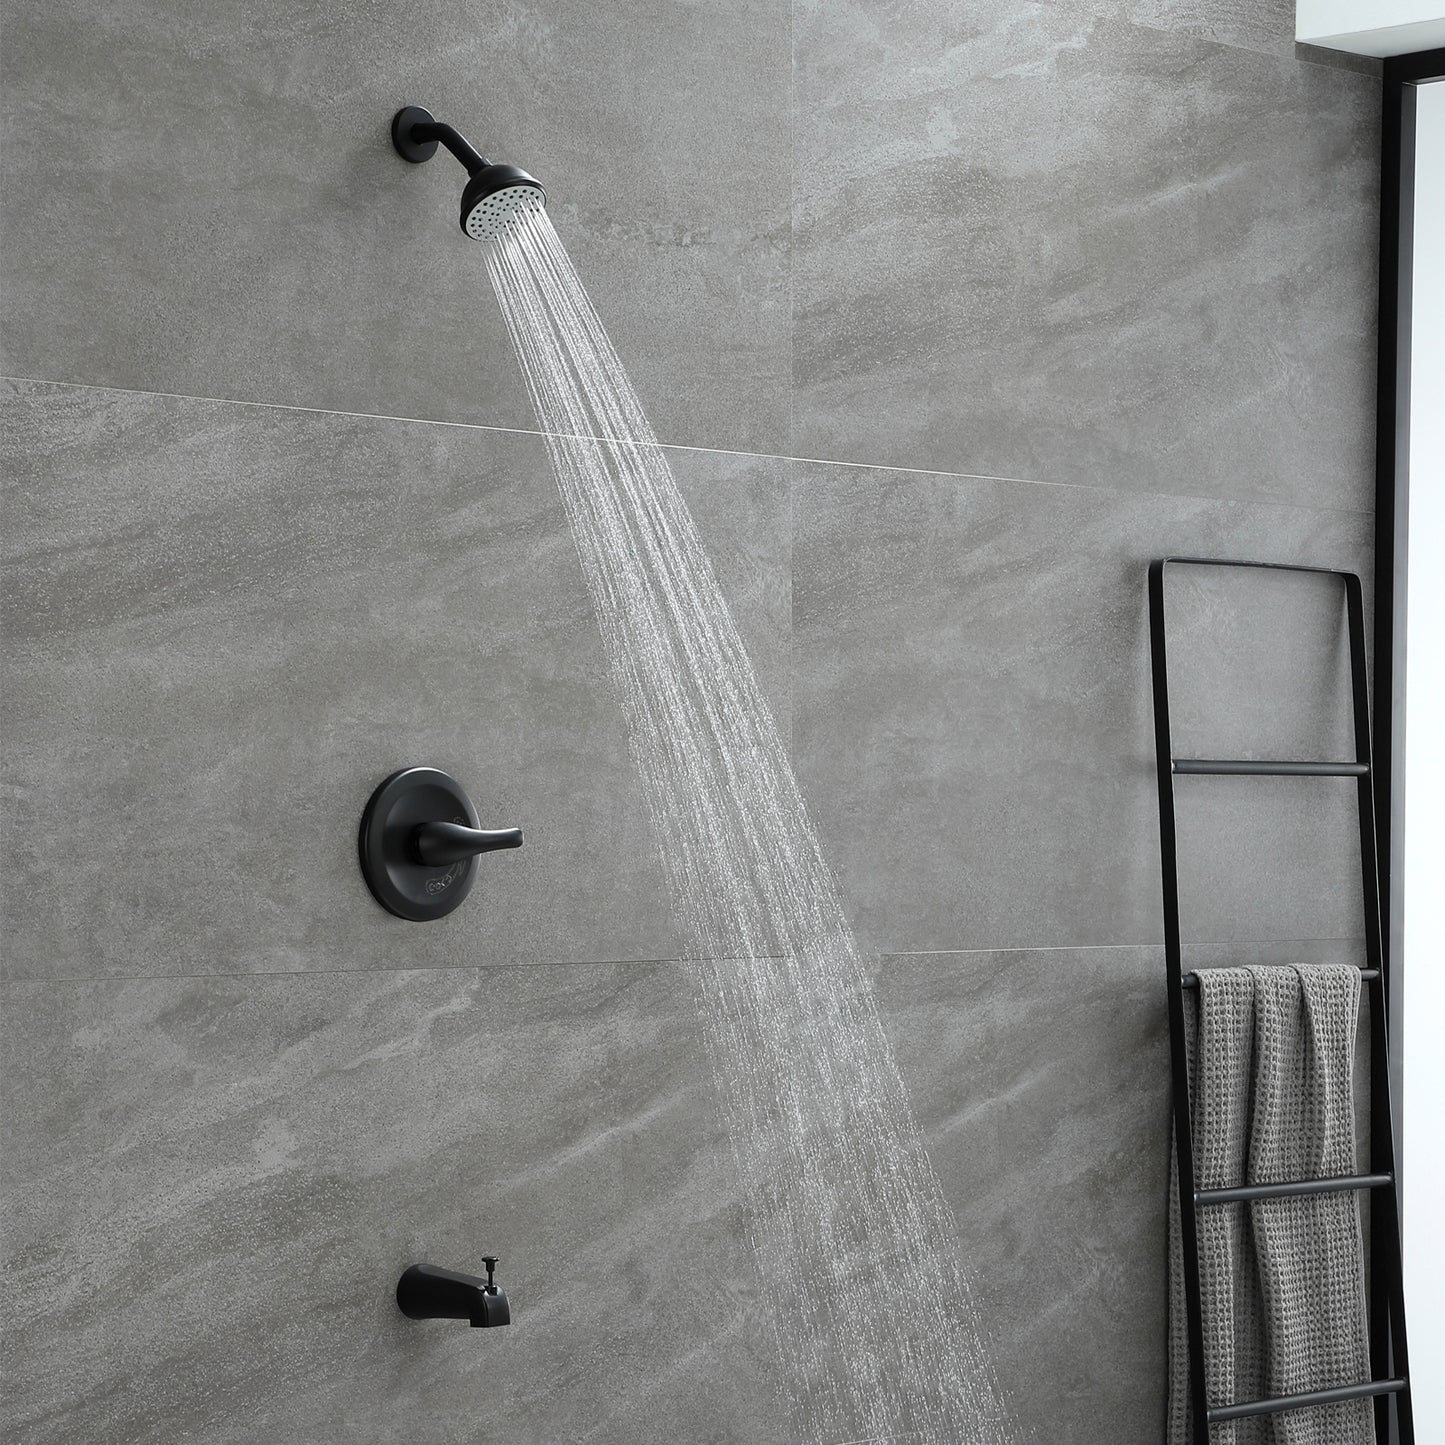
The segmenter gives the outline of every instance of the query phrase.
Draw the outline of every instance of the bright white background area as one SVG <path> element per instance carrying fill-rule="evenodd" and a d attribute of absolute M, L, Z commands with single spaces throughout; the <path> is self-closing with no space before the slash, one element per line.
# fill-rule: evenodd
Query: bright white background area
<path fill-rule="evenodd" d="M 1407 1315 L 1417 1438 L 1422 1442 L 1445 1440 L 1445 85 L 1443 81 L 1417 87 L 1411 325 L 1405 698 L 1404 830 L 1404 924 L 1402 941 L 1403 1099 L 1403 1221 Z"/>
<path fill-rule="evenodd" d="M 1296 40 L 1373 56 L 1399 55 L 1445 46 L 1445 9 L 1439 0 L 1296 0 Z"/>

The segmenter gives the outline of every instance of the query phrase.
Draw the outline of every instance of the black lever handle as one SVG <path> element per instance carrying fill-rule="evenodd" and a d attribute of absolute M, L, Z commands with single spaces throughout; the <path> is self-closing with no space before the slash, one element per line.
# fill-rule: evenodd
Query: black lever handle
<path fill-rule="evenodd" d="M 521 828 L 486 830 L 435 820 L 418 826 L 413 833 L 413 849 L 419 862 L 430 867 L 443 867 L 482 853 L 522 846 L 523 838 Z"/>

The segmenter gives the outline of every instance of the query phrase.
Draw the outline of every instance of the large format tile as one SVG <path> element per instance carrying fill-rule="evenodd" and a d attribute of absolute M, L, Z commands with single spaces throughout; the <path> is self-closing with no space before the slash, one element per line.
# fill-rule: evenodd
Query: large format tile
<path fill-rule="evenodd" d="M 790 360 L 786 237 L 789 225 L 788 11 L 784 0 L 727 0 L 709 5 L 647 0 L 598 7 L 585 1 L 311 5 L 233 0 L 198 6 L 135 0 L 4 5 L 4 324 L 7 372 L 30 377 L 388 414 L 530 426 L 530 412 L 477 249 L 457 229 L 463 170 L 446 155 L 412 168 L 392 151 L 387 127 L 401 103 L 423 102 L 493 155 L 533 170 L 663 437 L 690 444 L 783 451 Z"/>
<path fill-rule="evenodd" d="M 1162 962 L 1159 949 L 1112 948 L 886 958 L 879 972 L 879 999 L 933 1159 L 958 1218 L 960 1243 L 993 1358 L 1023 1441 L 1045 1445 L 1158 1445 L 1164 1405 L 1165 1236 L 1169 1093 Z"/>
<path fill-rule="evenodd" d="M 590 966 L 7 985 L 1 1029 L 12 1081 L 4 1094 L 7 1422 L 15 1439 L 197 1440 L 780 1441 L 788 1437 L 726 1142 L 720 1136 L 686 968 L 675 965 Z M 1106 1417 L 1120 1445 L 1143 1445 L 1156 1436 L 1160 1396 L 1166 1076 L 1157 950 L 1116 949 L 887 959 L 878 974 L 881 1008 L 951 1205 L 989 1343 L 1025 1440 L 1085 1443 Z M 400 1319 L 390 1297 L 396 1273 L 417 1257 L 464 1267 L 498 1252 L 516 1323 L 495 1335 Z"/>
<path fill-rule="evenodd" d="M 1157 1445 L 1164 1430 L 1167 1184 L 1171 1101 L 1163 949 L 1145 946 L 887 957 L 878 971 L 879 1000 L 934 1161 L 958 1219 L 960 1243 L 998 1370 L 1024 1441 L 1045 1445 Z M 1359 960 L 1341 950 L 1286 944 L 1268 948 L 1214 948 L 1196 960 L 1200 965 Z M 1368 1126 L 1362 1088 L 1357 1115 L 1363 1169 Z M 1367 1032 L 1362 1028 L 1356 1078 L 1367 1082 Z"/>
<path fill-rule="evenodd" d="M 1179 553 L 1369 567 L 1370 519 L 1360 515 L 797 463 L 794 508 L 794 734 L 799 773 L 863 938 L 880 951 L 1156 942 L 1162 938 L 1155 769 L 1145 581 L 1149 559 Z M 1335 756 L 1347 745 L 1340 590 L 1309 578 L 1182 572 L 1170 585 L 1178 755 Z M 1182 905 L 1186 935 L 1201 942 L 1357 937 L 1361 926 L 1354 785 L 1331 779 L 1180 779 Z"/>
<path fill-rule="evenodd" d="M 728 1148 L 720 1136 L 686 975 L 679 966 L 605 966 L 9 985 L 4 992 L 4 1196 L 7 1440 L 44 1441 L 268 1442 L 781 1441 L 767 1332 L 761 1326 Z M 483 1333 L 458 1322 L 407 1322 L 391 1294 L 402 1268 L 417 1260 L 473 1269 L 494 1252 L 515 1309 L 511 1328 Z"/>
<path fill-rule="evenodd" d="M 5 969 L 9 977 L 109 976 L 672 956 L 677 951 L 651 831 L 563 512 L 540 439 L 492 431 L 28 384 L 6 399 L 3 728 Z M 413 926 L 385 914 L 368 895 L 355 860 L 357 820 L 372 787 L 391 770 L 416 763 L 442 767 L 460 777 L 487 823 L 523 825 L 525 848 L 481 860 L 478 886 L 464 907 L 443 921 Z M 683 451 L 673 458 L 765 685 L 787 726 L 788 478 L 782 464 Z"/>
<path fill-rule="evenodd" d="M 995 476 L 1103 484 L 1132 490 L 1372 506 L 1378 80 L 1247 47 L 1216 43 L 1169 24 L 1135 24 L 1115 7 L 1068 3 L 1017 7 L 936 1 L 885 10 L 852 0 L 800 0 L 795 42 L 797 127 L 794 278 L 797 315 L 794 454 Z"/>

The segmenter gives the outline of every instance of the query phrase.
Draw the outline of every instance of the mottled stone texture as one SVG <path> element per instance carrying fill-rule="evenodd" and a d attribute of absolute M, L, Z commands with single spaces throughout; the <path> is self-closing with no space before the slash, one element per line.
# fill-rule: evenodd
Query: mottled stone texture
<path fill-rule="evenodd" d="M 517 433 L 23 383 L 2 400 L 9 520 L 3 550 L 7 685 L 0 700 L 8 806 L 0 887 L 7 919 L 6 977 L 74 977 L 405 967 L 669 957 L 677 953 L 641 794 L 543 440 Z M 487 858 L 467 909 L 426 927 L 401 923 L 373 905 L 356 865 L 356 824 L 371 789 L 397 766 L 442 766 L 462 779 L 489 825 L 524 824 L 526 851 Z M 693 451 L 677 453 L 677 470 L 781 722 L 788 722 L 789 498 L 785 462 Z"/>
<path fill-rule="evenodd" d="M 8 1424 L 15 1440 L 392 1441 L 783 1442 L 786 1438 L 726 1143 L 719 1133 L 686 965 L 590 965 L 5 985 L 0 1035 L 7 1063 Z M 1163 1057 L 1155 948 L 885 959 L 878 976 L 885 1017 L 959 1218 L 1006 1389 L 1041 1440 L 1059 1420 L 1105 1408 L 1126 1439 L 1148 1439 L 1159 1385 Z M 513 1328 L 493 1335 L 400 1318 L 388 1284 L 415 1257 L 466 1260 L 497 1251 L 517 1309 Z"/>
<path fill-rule="evenodd" d="M 781 1439 L 753 1425 L 752 1380 L 768 1378 L 767 1340 L 758 1325 L 727 1153 L 715 1120 L 686 978 L 680 966 L 596 965 L 584 968 L 399 971 L 16 986 L 6 988 L 10 1302 L 18 1321 L 7 1348 L 12 1438 L 189 1441 L 602 1440 Z M 398 1314 L 388 1288 L 414 1259 L 469 1263 L 487 1251 L 502 1255 L 501 1275 L 515 1298 L 516 1326 L 486 1335 L 452 1323 L 412 1324 Z"/>
<path fill-rule="evenodd" d="M 1378 80 L 1202 37 L 1199 26 L 1161 28 L 1124 17 L 1136 8 L 1085 3 L 1000 5 L 991 0 L 931 0 L 883 7 L 869 0 L 799 0 L 794 451 L 802 455 L 1136 490 L 1369 506 L 1373 415 Z"/>
<path fill-rule="evenodd" d="M 877 968 L 880 1003 L 946 1190 L 1022 1445 L 1155 1445 L 1162 1429 L 1166 1072 L 1143 567 L 1167 552 L 1315 562 L 1370 571 L 1376 77 L 1295 50 L 1289 4 L 796 0 L 344 5 L 4 0 L 3 449 L 0 909 L 0 1208 L 4 1237 L 4 1436 L 20 1441 L 785 1442 L 788 1436 L 733 1173 L 643 805 L 562 512 L 475 252 L 456 231 L 457 167 L 404 167 L 387 147 L 390 111 L 418 100 L 536 173 L 672 455 Z M 1354 956 L 1358 858 L 1347 782 L 1189 780 L 1180 784 L 1185 929 L 1199 963 Z M 1207 755 L 1331 754 L 1347 747 L 1341 609 L 1314 580 L 1177 574 L 1179 750 Z M 358 810 L 380 776 L 410 762 L 456 771 L 489 822 L 524 825 L 524 850 L 488 859 L 467 908 L 438 925 L 403 925 L 373 905 L 354 865 Z M 466 1267 L 500 1253 L 517 1324 L 494 1335 L 401 1320 L 389 1290 L 413 1258 Z"/>
<path fill-rule="evenodd" d="M 41 6 L 5 0 L 4 269 L 5 371 L 38 378 L 397 415 L 529 426 L 531 413 L 477 254 L 458 229 L 463 169 L 445 154 L 416 168 L 399 161 L 388 136 L 391 116 L 404 103 L 424 104 L 490 155 L 531 169 L 552 192 L 552 210 L 634 370 L 660 436 L 686 444 L 778 450 L 785 426 L 790 356 L 787 267 L 790 214 L 788 12 L 781 0 L 629 0 L 622 6 L 585 0 L 326 0 L 60 0 Z"/>
<path fill-rule="evenodd" d="M 794 515 L 795 742 L 798 767 L 865 940 L 883 951 L 986 947 L 1002 937 L 1029 946 L 1153 941 L 1161 934 L 1155 784 L 1144 573 L 1148 558 L 1169 554 L 1273 557 L 1368 568 L 1370 520 L 1361 514 L 1173 498 L 1141 499 L 1120 492 L 797 464 Z M 1336 584 L 1196 572 L 1171 573 L 1181 756 L 1335 756 L 1348 718 L 1342 589 Z M 1359 931 L 1354 784 L 1189 779 L 1178 784 L 1186 930 L 1201 941 L 1339 936 Z"/>

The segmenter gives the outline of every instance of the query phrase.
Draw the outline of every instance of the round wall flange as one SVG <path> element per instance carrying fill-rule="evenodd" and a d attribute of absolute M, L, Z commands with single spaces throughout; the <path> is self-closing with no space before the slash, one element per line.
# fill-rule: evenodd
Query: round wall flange
<path fill-rule="evenodd" d="M 438 919 L 454 911 L 471 891 L 478 853 L 521 846 L 521 829 L 479 830 L 477 813 L 461 785 L 447 773 L 428 767 L 411 767 L 392 774 L 375 789 L 363 812 L 359 834 L 359 856 L 363 875 L 376 900 L 390 912 L 411 922 Z"/>
<path fill-rule="evenodd" d="M 432 159 L 438 148 L 438 141 L 434 139 L 418 142 L 411 140 L 411 127 L 419 124 L 434 123 L 434 117 L 430 111 L 421 106 L 407 105 L 398 110 L 392 119 L 391 134 L 395 149 L 406 160 L 413 163 L 419 163 Z"/>

